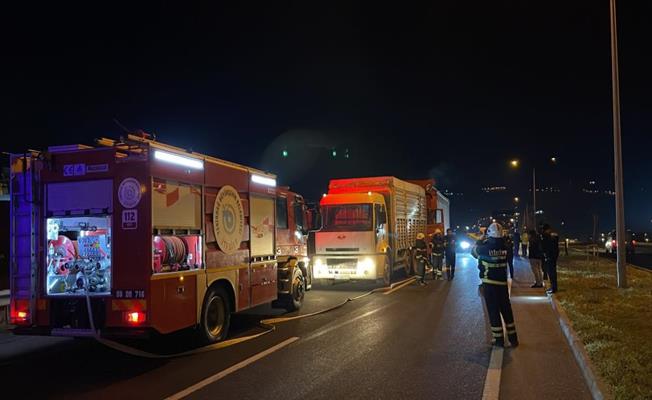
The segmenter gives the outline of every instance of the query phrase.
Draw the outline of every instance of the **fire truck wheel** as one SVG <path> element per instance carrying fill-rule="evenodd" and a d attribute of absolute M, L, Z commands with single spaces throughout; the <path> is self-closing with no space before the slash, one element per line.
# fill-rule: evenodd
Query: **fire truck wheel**
<path fill-rule="evenodd" d="M 283 307 L 289 312 L 297 310 L 301 308 L 304 299 L 306 288 L 306 282 L 304 276 L 300 268 L 294 268 L 292 276 L 292 282 L 289 295 L 283 295 L 282 299 Z"/>
<path fill-rule="evenodd" d="M 228 333 L 230 322 L 230 301 L 228 295 L 223 287 L 215 286 L 209 289 L 204 299 L 201 317 L 201 323 L 199 331 L 200 339 L 207 344 L 218 342 L 225 339 Z"/>

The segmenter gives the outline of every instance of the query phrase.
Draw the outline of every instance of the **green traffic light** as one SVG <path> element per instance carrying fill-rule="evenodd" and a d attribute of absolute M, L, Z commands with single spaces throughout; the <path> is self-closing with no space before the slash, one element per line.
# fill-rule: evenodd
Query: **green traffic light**
<path fill-rule="evenodd" d="M 336 149 L 335 151 L 333 148 L 332 153 L 332 157 L 336 157 L 337 155 Z"/>
<path fill-rule="evenodd" d="M 283 150 L 282 152 L 282 156 L 284 157 L 288 157 L 288 152 L 287 150 Z"/>

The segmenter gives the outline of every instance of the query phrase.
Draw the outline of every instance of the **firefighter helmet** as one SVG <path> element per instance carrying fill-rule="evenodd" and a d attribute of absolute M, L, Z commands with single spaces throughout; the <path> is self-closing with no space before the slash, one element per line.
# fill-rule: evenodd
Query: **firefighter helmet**
<path fill-rule="evenodd" d="M 419 240 L 423 240 L 425 237 L 424 233 L 419 233 L 416 235 L 416 239 Z"/>
<path fill-rule="evenodd" d="M 487 232 L 488 236 L 494 238 L 499 238 L 503 236 L 503 232 L 502 234 L 503 229 L 501 225 L 497 223 L 494 222 L 488 227 Z"/>

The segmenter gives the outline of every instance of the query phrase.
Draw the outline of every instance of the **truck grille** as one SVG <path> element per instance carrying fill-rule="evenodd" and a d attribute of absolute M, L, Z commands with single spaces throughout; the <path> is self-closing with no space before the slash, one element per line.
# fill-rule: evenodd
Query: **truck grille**
<path fill-rule="evenodd" d="M 345 269 L 355 269 L 357 265 L 357 259 L 353 258 L 340 259 L 340 258 L 337 259 L 333 258 L 327 258 L 326 260 L 328 267 L 332 268 Z"/>

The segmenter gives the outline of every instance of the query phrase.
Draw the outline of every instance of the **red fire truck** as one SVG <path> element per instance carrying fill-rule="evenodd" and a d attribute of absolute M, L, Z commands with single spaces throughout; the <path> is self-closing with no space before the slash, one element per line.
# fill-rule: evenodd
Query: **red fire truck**
<path fill-rule="evenodd" d="M 289 187 L 279 187 L 277 191 L 276 204 L 276 251 L 279 274 L 279 293 L 284 294 L 276 304 L 289 310 L 294 310 L 301 307 L 305 291 L 310 290 L 312 286 L 312 273 L 307 248 L 308 235 L 315 216 L 315 210 L 309 208 L 302 196 L 291 191 Z"/>
<path fill-rule="evenodd" d="M 277 241 L 277 192 L 275 176 L 255 169 L 160 143 L 145 135 L 130 135 L 124 140 L 99 139 L 97 148 L 81 145 L 52 147 L 45 151 L 11 156 L 11 240 L 10 244 L 11 322 L 16 325 L 15 333 L 67 336 L 89 336 L 98 333 L 104 336 L 145 336 L 153 331 L 163 334 L 194 326 L 201 340 L 208 343 L 225 339 L 232 313 L 277 300 L 295 309 L 302 304 L 307 269 L 285 257 L 279 269 L 278 257 L 291 253 L 283 248 L 292 243 L 284 238 Z M 297 221 L 310 222 L 297 195 L 281 189 L 278 197 L 288 199 L 287 218 L 296 233 Z M 308 230 L 302 226 L 298 233 L 303 235 Z"/>

